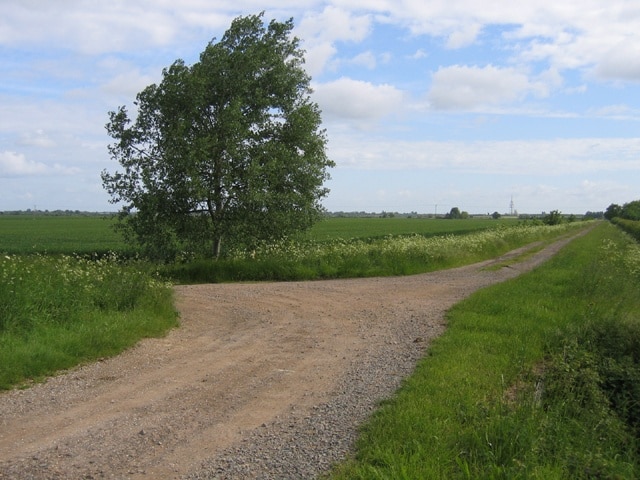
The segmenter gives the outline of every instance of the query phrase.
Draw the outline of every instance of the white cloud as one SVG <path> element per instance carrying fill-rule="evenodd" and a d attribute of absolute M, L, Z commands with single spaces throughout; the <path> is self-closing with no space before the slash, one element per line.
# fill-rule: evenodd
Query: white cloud
<path fill-rule="evenodd" d="M 238 14 L 256 13 L 262 10 L 284 17 L 294 15 L 297 33 L 306 43 L 311 74 L 321 71 L 321 65 L 326 65 L 337 42 L 360 42 L 371 33 L 374 21 L 391 23 L 410 30 L 415 35 L 429 35 L 442 38 L 448 48 L 459 49 L 475 43 L 485 28 L 494 25 L 508 26 L 504 39 L 512 43 L 518 59 L 547 61 L 557 68 L 592 68 L 600 78 L 638 81 L 640 66 L 638 47 L 640 43 L 640 9 L 634 2 L 613 0 L 604 5 L 601 0 L 570 0 L 562 2 L 541 2 L 534 0 L 483 3 L 472 0 L 426 2 L 414 0 L 399 2 L 388 0 L 334 0 L 328 3 L 317 0 L 265 2 L 255 0 L 207 2 L 200 0 L 186 0 L 177 4 L 171 1 L 108 2 L 100 3 L 86 1 L 44 2 L 27 0 L 0 2 L 0 44 L 7 46 L 49 45 L 86 53 L 101 53 L 151 49 L 197 39 L 208 39 L 221 33 Z"/>
<path fill-rule="evenodd" d="M 449 34 L 446 43 L 447 48 L 452 49 L 459 49 L 473 44 L 476 40 L 483 26 L 473 23 L 464 25 L 458 30 L 456 30 Z"/>
<path fill-rule="evenodd" d="M 320 12 L 306 13 L 298 23 L 298 25 L 295 32 L 306 37 L 332 42 L 337 41 L 344 41 L 357 42 L 361 41 L 368 36 L 371 31 L 372 25 L 372 20 L 371 16 L 367 14 L 354 15 L 347 9 L 337 8 L 333 6 L 327 6 Z"/>
<path fill-rule="evenodd" d="M 0 31 L 5 31 L 0 40 L 4 44 L 20 44 L 27 45 L 47 41 L 49 44 L 85 53 L 97 53 L 126 50 L 133 45 L 139 48 L 154 45 L 165 45 L 173 39 L 177 32 L 175 21 L 167 10 L 152 9 L 138 3 L 120 3 L 66 2 L 66 6 L 56 2 L 32 2 L 37 5 L 31 5 L 27 2 L 13 3 L 4 4 L 0 12 L 4 20 Z"/>
<path fill-rule="evenodd" d="M 636 119 L 640 116 L 640 112 L 634 110 L 627 105 L 623 104 L 616 104 L 589 110 L 589 114 L 600 117 L 605 117 L 624 120 L 629 119 Z"/>
<path fill-rule="evenodd" d="M 0 177 L 14 177 L 45 174 L 48 170 L 48 168 L 45 164 L 38 162 L 30 161 L 22 154 L 10 151 L 0 152 Z"/>
<path fill-rule="evenodd" d="M 473 110 L 480 107 L 497 106 L 520 100 L 531 94 L 541 97 L 548 95 L 550 85 L 556 84 L 560 81 L 556 76 L 545 74 L 535 81 L 530 80 L 528 75 L 513 68 L 496 67 L 491 65 L 484 67 L 475 67 L 457 65 L 448 67 L 443 67 L 433 74 L 433 82 L 428 95 L 428 99 L 433 108 L 446 110 L 451 109 L 458 109 Z"/>
<path fill-rule="evenodd" d="M 306 68 L 312 76 L 322 72 L 329 63 L 336 52 L 336 42 L 351 42 L 358 43 L 368 36 L 372 27 L 372 19 L 370 15 L 354 15 L 347 10 L 327 5 L 321 12 L 306 13 L 298 23 L 294 33 L 303 40 L 303 46 L 306 51 Z"/>
<path fill-rule="evenodd" d="M 135 98 L 135 95 L 149 85 L 159 80 L 147 75 L 143 74 L 137 69 L 131 69 L 130 71 L 119 73 L 108 81 L 108 82 L 101 86 L 101 90 L 108 94 L 131 99 Z"/>
<path fill-rule="evenodd" d="M 314 85 L 314 98 L 318 103 L 324 114 L 337 118 L 371 121 L 379 119 L 396 111 L 403 105 L 403 92 L 392 86 L 387 84 L 376 85 L 371 83 L 343 77 L 335 81 L 323 84 Z"/>
<path fill-rule="evenodd" d="M 374 140 L 370 138 L 359 140 L 350 138 L 335 138 L 331 145 L 331 157 L 342 167 L 367 170 L 447 170 L 454 178 L 457 173 L 476 173 L 486 175 L 523 175 L 538 176 L 583 175 L 596 172 L 640 172 L 640 138 L 630 139 L 608 139 L 596 138 L 574 139 L 459 142 L 449 141 L 408 141 Z"/>
<path fill-rule="evenodd" d="M 447 48 L 458 49 L 477 43 L 484 29 L 491 26 L 501 26 L 505 31 L 503 37 L 514 53 L 514 62 L 525 63 L 542 61 L 561 71 L 567 69 L 591 69 L 602 80 L 640 81 L 640 5 L 632 1 L 614 0 L 603 4 L 602 0 L 569 0 L 558 2 L 531 0 L 523 0 L 516 2 L 479 2 L 475 0 L 440 1 L 425 2 L 418 0 L 407 0 L 399 3 L 392 0 L 371 2 L 364 0 L 334 0 L 334 4 L 346 9 L 375 11 L 384 21 L 409 29 L 415 36 L 427 35 L 443 39 Z"/>
<path fill-rule="evenodd" d="M 305 52 L 305 63 L 304 68 L 312 77 L 318 75 L 324 71 L 331 60 L 335 56 L 337 49 L 331 42 L 323 42 L 322 43 L 312 44 L 304 44 Z"/>
<path fill-rule="evenodd" d="M 365 52 L 361 53 L 356 56 L 348 62 L 354 65 L 361 66 L 369 69 L 373 69 L 376 67 L 377 63 L 376 57 L 374 53 L 370 51 Z"/>
<path fill-rule="evenodd" d="M 55 147 L 56 144 L 43 129 L 36 129 L 38 130 L 25 132 L 20 136 L 18 143 L 21 146 L 33 146 L 42 148 L 46 148 Z"/>
<path fill-rule="evenodd" d="M 410 58 L 414 60 L 419 60 L 425 58 L 426 58 L 430 55 L 423 49 L 417 49 L 413 54 L 408 56 L 408 58 Z"/>
<path fill-rule="evenodd" d="M 603 58 L 597 65 L 595 69 L 595 74 L 603 79 L 624 80 L 640 82 L 640 46 L 638 38 L 633 39 L 625 38 L 604 54 Z"/>
<path fill-rule="evenodd" d="M 51 166 L 41 162 L 28 160 L 24 154 L 11 151 L 0 152 L 0 178 L 55 175 L 75 175 L 81 172 L 80 168 L 66 166 L 56 163 Z"/>

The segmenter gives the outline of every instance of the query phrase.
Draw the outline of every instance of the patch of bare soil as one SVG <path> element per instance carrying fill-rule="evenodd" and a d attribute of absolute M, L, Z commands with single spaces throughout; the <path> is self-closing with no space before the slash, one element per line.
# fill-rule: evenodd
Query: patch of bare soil
<path fill-rule="evenodd" d="M 148 339 L 119 356 L 71 370 L 32 387 L 0 394 L 0 478 L 40 479 L 125 478 L 306 478 L 320 473 L 348 452 L 359 425 L 382 397 L 390 395 L 423 354 L 430 340 L 443 332 L 445 310 L 479 288 L 511 278 L 542 263 L 569 240 L 565 239 L 509 266 L 504 266 L 528 249 L 521 249 L 495 260 L 456 269 L 415 276 L 308 282 L 176 286 L 177 307 L 181 316 L 181 327 L 158 339 Z M 351 405 L 359 405 L 358 413 L 349 411 Z M 276 437 L 284 442 L 271 447 Z"/>

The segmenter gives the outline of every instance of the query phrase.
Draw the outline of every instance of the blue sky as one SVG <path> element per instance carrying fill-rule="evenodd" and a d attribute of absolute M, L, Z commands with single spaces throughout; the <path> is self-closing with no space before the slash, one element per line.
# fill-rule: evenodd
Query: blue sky
<path fill-rule="evenodd" d="M 0 4 L 0 210 L 29 209 L 115 211 L 101 185 L 100 172 L 119 168 L 108 156 L 107 111 L 131 104 L 139 90 L 161 79 L 161 71 L 179 57 L 192 64 L 210 39 L 222 36 L 234 17 L 265 11 L 266 20 L 294 18 L 295 30 L 306 52 L 306 62 L 329 139 L 328 154 L 337 164 L 327 185 L 332 191 L 323 203 L 331 211 L 386 211 L 444 213 L 454 206 L 471 213 L 508 212 L 511 199 L 519 213 L 602 211 L 610 204 L 640 199 L 640 3 L 634 0 L 522 0 L 518 2 L 462 0 L 296 0 L 218 0 L 138 0 L 102 2 L 75 0 L 3 0 Z"/>

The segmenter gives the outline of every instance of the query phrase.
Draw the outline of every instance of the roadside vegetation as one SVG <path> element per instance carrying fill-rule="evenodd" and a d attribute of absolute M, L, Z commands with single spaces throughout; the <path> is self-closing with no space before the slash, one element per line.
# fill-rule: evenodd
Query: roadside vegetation
<path fill-rule="evenodd" d="M 631 220 L 619 217 L 615 217 L 612 221 L 613 223 L 632 236 L 638 241 L 640 241 L 640 221 L 636 220 Z"/>
<path fill-rule="evenodd" d="M 336 468 L 332 478 L 634 478 L 640 474 L 640 365 L 640 245 L 614 223 L 632 233 L 638 230 L 638 221 L 619 219 L 597 225 L 594 231 L 572 242 L 558 255 L 534 272 L 479 292 L 450 310 L 448 331 L 430 347 L 425 358 L 393 399 L 385 402 L 362 431 L 355 458 Z M 262 242 L 250 250 L 229 249 L 224 260 L 193 260 L 163 266 L 138 258 L 120 242 L 120 255 L 94 244 L 95 253 L 72 254 L 72 233 L 54 222 L 25 229 L 55 244 L 63 237 L 68 239 L 49 250 L 44 239 L 37 249 L 25 247 L 21 254 L 9 253 L 7 238 L 22 238 L 16 229 L 0 236 L 0 390 L 26 385 L 63 369 L 121 352 L 144 337 L 162 335 L 178 324 L 169 278 L 187 281 L 280 280 L 418 273 L 476 262 L 533 242 L 544 244 L 593 223 L 488 222 L 404 219 L 328 220 L 314 231 L 276 242 Z M 90 238 L 100 238 L 99 229 L 109 230 L 109 222 L 92 218 L 77 231 Z"/>
<path fill-rule="evenodd" d="M 162 335 L 178 323 L 172 303 L 171 281 L 198 282 L 248 280 L 281 280 L 378 275 L 398 275 L 445 268 L 481 260 L 534 241 L 550 240 L 584 225 L 579 223 L 556 226 L 507 224 L 491 220 L 467 221 L 396 219 L 352 219 L 346 224 L 340 219 L 331 219 L 316 226 L 317 230 L 293 240 L 261 244 L 252 251 L 229 251 L 226 259 L 212 259 L 160 265 L 137 258 L 124 242 L 117 244 L 111 236 L 102 234 L 109 231 L 114 219 L 95 217 L 29 217 L 0 216 L 1 231 L 0 242 L 0 389 L 6 389 L 32 379 L 42 378 L 58 370 L 118 353 L 144 337 Z M 91 255 L 85 248 L 73 253 L 77 245 L 86 241 L 97 252 Z M 406 235 L 407 228 L 422 233 Z M 366 232 L 370 237 L 357 237 L 358 232 Z M 119 253 L 109 253 L 110 246 L 115 246 Z M 349 235 L 346 240 L 334 235 Z M 13 241 L 22 237 L 22 244 Z"/>
<path fill-rule="evenodd" d="M 196 259 L 170 265 L 163 271 L 165 275 L 181 283 L 221 282 L 234 281 L 265 281 L 306 280 L 416 274 L 463 265 L 491 258 L 526 244 L 555 238 L 570 231 L 585 227 L 583 223 L 567 223 L 553 226 L 536 223 L 488 228 L 465 234 L 449 234 L 431 235 L 427 234 L 393 235 L 349 239 L 337 238 L 321 241 L 310 239 L 286 239 L 276 242 L 263 242 L 250 249 L 240 249 L 230 250 L 225 258 L 214 261 L 207 259 Z M 456 226 L 454 222 L 442 221 L 446 225 Z"/>
<path fill-rule="evenodd" d="M 53 256 L 35 255 L 24 256 L 3 254 L 0 258 L 0 390 L 49 375 L 59 370 L 118 353 L 145 337 L 161 335 L 178 323 L 173 303 L 171 285 L 154 276 L 147 263 L 121 260 L 113 254 L 96 259 L 64 255 Z"/>
<path fill-rule="evenodd" d="M 532 272 L 480 291 L 454 307 L 448 314 L 448 330 L 428 348 L 427 354 L 394 398 L 383 403 L 362 431 L 355 458 L 337 467 L 331 479 L 497 478 L 577 479 L 606 478 L 637 478 L 640 474 L 640 301 L 640 245 L 610 223 L 601 223 L 589 234 L 573 241 L 551 260 Z"/>

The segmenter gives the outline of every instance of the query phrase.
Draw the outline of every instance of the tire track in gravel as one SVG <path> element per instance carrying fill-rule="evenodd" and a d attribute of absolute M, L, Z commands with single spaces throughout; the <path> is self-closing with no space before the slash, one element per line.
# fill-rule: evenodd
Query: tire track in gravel
<path fill-rule="evenodd" d="M 176 286 L 176 303 L 181 316 L 181 327 L 158 339 L 147 339 L 119 356 L 68 371 L 30 388 L 0 394 L 0 478 L 36 478 L 59 479 L 90 478 L 179 478 L 212 468 L 218 455 L 245 440 L 256 430 L 287 418 L 293 412 L 303 415 L 331 399 L 348 370 L 390 343 L 418 358 L 432 339 L 444 330 L 444 314 L 448 308 L 477 289 L 513 277 L 540 264 L 570 240 L 564 239 L 507 268 L 489 269 L 490 265 L 502 265 L 533 246 L 518 250 L 494 260 L 460 268 L 415 276 L 303 282 Z M 398 335 L 410 323 L 412 328 L 398 340 Z"/>

